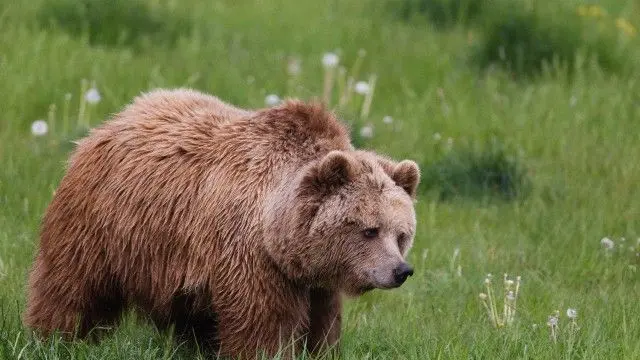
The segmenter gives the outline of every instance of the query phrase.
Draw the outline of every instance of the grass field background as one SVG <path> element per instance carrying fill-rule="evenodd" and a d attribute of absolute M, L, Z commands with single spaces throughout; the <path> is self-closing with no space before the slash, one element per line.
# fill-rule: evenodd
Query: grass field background
<path fill-rule="evenodd" d="M 193 353 L 175 346 L 168 337 L 130 314 L 120 328 L 98 345 L 34 341 L 21 324 L 27 274 L 37 245 L 39 221 L 62 175 L 73 142 L 86 132 L 83 124 L 97 125 L 143 91 L 158 87 L 195 87 L 242 107 L 263 107 L 268 94 L 309 98 L 322 96 L 324 74 L 322 56 L 333 51 L 348 68 L 356 62 L 360 49 L 366 50 L 356 81 L 377 76 L 369 116 L 359 116 L 360 94 L 339 114 L 352 125 L 356 144 L 420 163 L 424 181 L 417 204 L 418 232 L 410 260 L 417 272 L 399 290 L 374 292 L 346 303 L 341 352 L 346 359 L 640 359 L 640 201 L 640 82 L 639 1 L 495 1 L 451 0 L 235 1 L 171 0 L 105 1 L 35 0 L 22 2 L 0 1 L 0 359 L 124 359 L 193 358 Z M 521 278 L 514 321 L 507 326 L 494 328 L 479 296 L 491 272 L 499 309 L 502 313 L 502 274 Z M 101 93 L 99 103 L 81 105 L 85 90 L 93 86 Z M 32 122 L 46 119 L 49 131 L 41 137 L 31 133 Z M 287 72 L 290 59 L 300 62 L 300 74 L 294 78 Z M 549 326 L 549 319 L 558 310 L 557 327 Z M 577 319 L 568 318 L 566 309 L 576 309 Z"/>

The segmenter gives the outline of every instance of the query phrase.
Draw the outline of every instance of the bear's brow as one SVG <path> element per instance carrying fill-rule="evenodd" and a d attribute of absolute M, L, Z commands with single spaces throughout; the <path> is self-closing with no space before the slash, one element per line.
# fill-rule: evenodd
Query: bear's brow
<path fill-rule="evenodd" d="M 370 172 L 366 174 L 365 178 L 367 182 L 370 186 L 372 188 L 379 191 L 381 194 L 384 190 L 386 185 L 384 180 L 379 177 L 381 176 L 375 176 L 377 175 L 372 172 Z"/>
<path fill-rule="evenodd" d="M 362 219 L 354 217 L 346 217 L 342 220 L 345 225 L 357 227 L 376 227 L 377 225 L 370 222 L 365 221 Z"/>

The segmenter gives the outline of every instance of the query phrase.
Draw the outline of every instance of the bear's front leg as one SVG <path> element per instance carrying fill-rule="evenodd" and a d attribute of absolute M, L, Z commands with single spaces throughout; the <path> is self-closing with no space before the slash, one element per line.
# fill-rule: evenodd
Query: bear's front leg
<path fill-rule="evenodd" d="M 308 293 L 294 288 L 269 286 L 264 288 L 270 291 L 254 292 L 237 292 L 233 298 L 224 298 L 218 295 L 215 307 L 219 320 L 219 355 L 223 357 L 250 359 L 266 357 L 270 358 L 277 356 L 282 359 L 293 359 L 300 351 L 302 346 L 299 342 L 308 328 L 309 302 Z M 248 280 L 245 284 L 251 285 Z"/>
<path fill-rule="evenodd" d="M 330 349 L 336 353 L 341 332 L 341 315 L 342 307 L 340 295 L 338 291 L 315 288 L 310 291 L 309 328 L 307 343 L 308 349 L 314 354 L 318 354 Z"/>

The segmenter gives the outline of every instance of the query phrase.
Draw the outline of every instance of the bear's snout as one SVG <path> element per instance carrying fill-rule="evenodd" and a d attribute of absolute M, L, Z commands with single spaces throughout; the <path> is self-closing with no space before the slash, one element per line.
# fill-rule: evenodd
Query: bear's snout
<path fill-rule="evenodd" d="M 373 281 L 371 281 L 375 288 L 386 289 L 390 289 L 400 287 L 406 280 L 409 276 L 413 275 L 413 269 L 410 265 L 403 261 L 401 261 L 394 264 L 389 264 L 386 266 L 381 266 L 373 270 L 369 273 Z"/>
<path fill-rule="evenodd" d="M 413 269 L 408 264 L 403 262 L 397 267 L 393 270 L 394 279 L 397 287 L 401 285 L 405 282 L 408 277 L 413 275 Z"/>

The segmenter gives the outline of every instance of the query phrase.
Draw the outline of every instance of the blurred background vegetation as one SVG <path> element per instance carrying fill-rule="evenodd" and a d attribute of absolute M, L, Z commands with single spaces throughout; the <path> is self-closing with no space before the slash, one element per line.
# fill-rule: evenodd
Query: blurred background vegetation
<path fill-rule="evenodd" d="M 39 221 L 59 181 L 73 143 L 141 93 L 157 87 L 191 87 L 210 93 L 238 106 L 252 108 L 270 106 L 287 97 L 324 99 L 351 128 L 355 145 L 420 162 L 423 175 L 417 207 L 419 228 L 411 258 L 417 272 L 400 291 L 373 293 L 347 304 L 344 346 L 346 358 L 521 358 L 640 359 L 639 286 L 637 271 L 640 259 L 638 190 L 640 145 L 639 120 L 640 1 L 636 0 L 349 0 L 320 2 L 275 0 L 204 1 L 200 0 L 35 0 L 27 2 L 0 1 L 0 298 L 0 356 L 7 358 L 155 358 L 172 356 L 176 349 L 149 327 L 127 325 L 101 346 L 48 344 L 31 342 L 20 323 L 26 277 L 37 244 Z M 491 329 L 478 296 L 487 273 L 520 273 L 524 279 L 516 323 L 509 329 Z M 580 333 L 566 332 L 553 342 L 546 322 L 555 309 L 579 308 Z"/>

